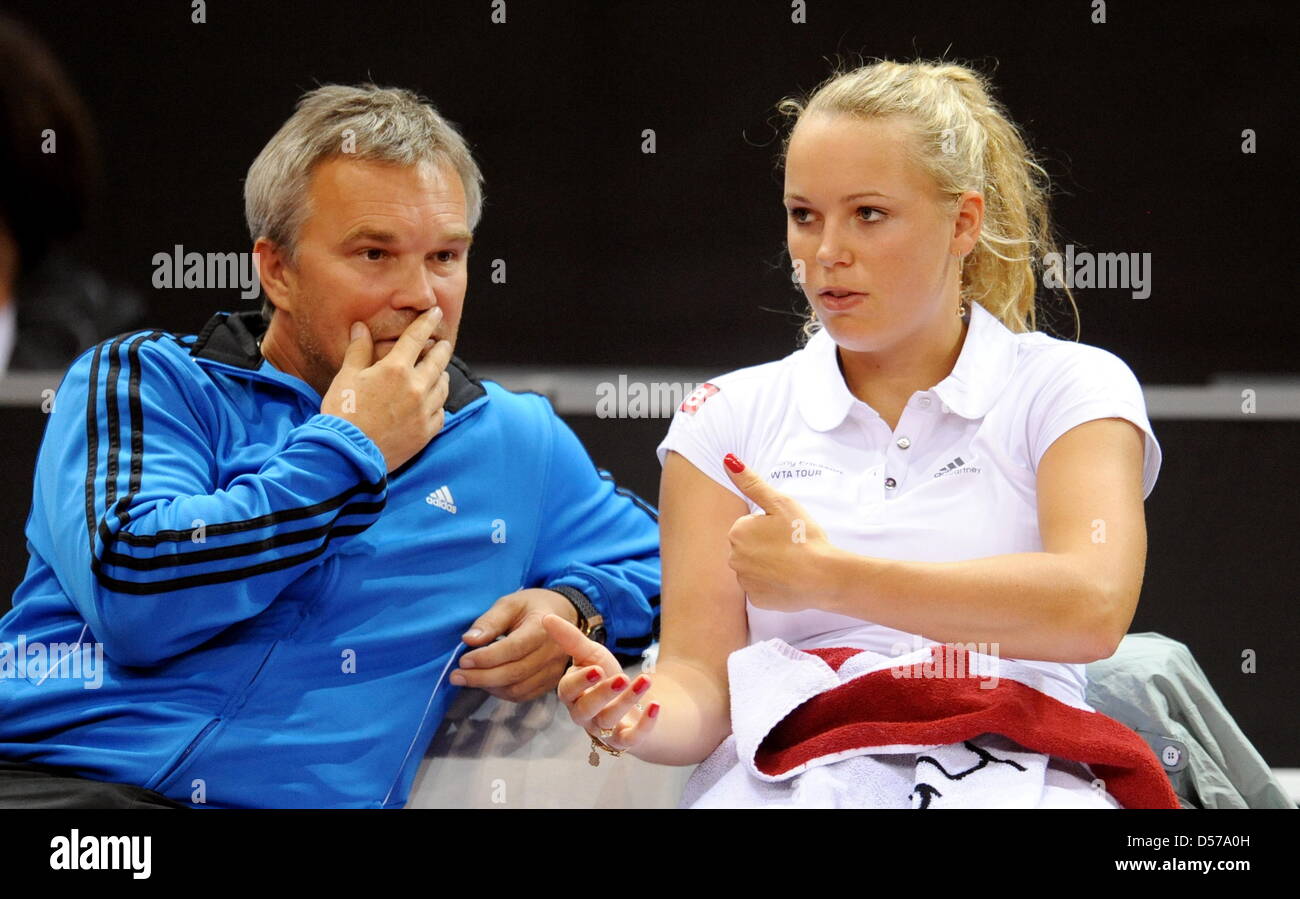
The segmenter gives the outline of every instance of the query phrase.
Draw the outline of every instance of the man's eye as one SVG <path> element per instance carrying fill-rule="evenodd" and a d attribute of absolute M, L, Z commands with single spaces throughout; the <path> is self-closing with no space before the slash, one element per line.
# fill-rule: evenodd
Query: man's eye
<path fill-rule="evenodd" d="M 438 262 L 449 263 L 455 261 L 458 255 L 455 251 L 440 251 L 437 255 Z"/>
<path fill-rule="evenodd" d="M 387 251 L 379 248 L 368 248 L 362 251 L 363 255 L 369 260 L 374 261 L 378 261 L 387 255 Z"/>

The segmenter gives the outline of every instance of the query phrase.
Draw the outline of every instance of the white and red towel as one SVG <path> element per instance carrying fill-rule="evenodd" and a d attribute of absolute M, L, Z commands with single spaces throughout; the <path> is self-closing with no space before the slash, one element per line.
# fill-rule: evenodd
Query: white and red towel
<path fill-rule="evenodd" d="M 871 807 L 875 808 L 1018 807 L 1179 808 L 1178 800 L 1159 761 L 1139 734 L 1072 697 L 1038 669 L 957 647 L 934 645 L 897 658 L 852 648 L 798 650 L 775 638 L 735 651 L 728 660 L 733 733 L 691 776 L 680 807 Z"/>

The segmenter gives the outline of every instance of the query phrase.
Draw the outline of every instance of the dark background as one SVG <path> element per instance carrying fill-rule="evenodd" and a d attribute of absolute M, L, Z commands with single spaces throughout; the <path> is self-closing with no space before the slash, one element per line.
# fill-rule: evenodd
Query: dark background
<path fill-rule="evenodd" d="M 1090 3 L 811 2 L 806 25 L 790 24 L 790 3 L 509 2 L 507 24 L 490 24 L 490 2 L 207 3 L 207 24 L 191 24 L 189 2 L 36 2 L 7 4 L 50 42 L 87 99 L 105 146 L 105 189 L 82 253 L 106 274 L 152 294 L 152 325 L 194 331 L 217 309 L 258 305 L 213 291 L 152 291 L 152 256 L 179 244 L 202 253 L 252 250 L 243 219 L 242 182 L 252 159 L 288 116 L 298 96 L 319 83 L 374 81 L 422 91 L 467 134 L 485 175 L 487 204 L 477 238 L 459 354 L 474 362 L 684 365 L 721 371 L 783 355 L 792 348 L 792 311 L 801 309 L 784 268 L 776 103 L 823 80 L 835 55 L 940 56 L 973 61 L 992 73 L 999 95 L 1045 157 L 1061 192 L 1054 206 L 1064 240 L 1095 251 L 1152 252 L 1153 293 L 1140 301 L 1124 290 L 1081 290 L 1082 340 L 1116 351 L 1145 383 L 1198 383 L 1216 371 L 1295 370 L 1294 142 L 1296 15 L 1285 5 L 1242 3 L 1212 7 L 1213 17 L 1173 13 L 1161 4 L 1109 3 L 1106 24 L 1092 24 Z M 492 258 L 507 260 L 509 283 L 495 286 L 486 277 Z M 659 152 L 641 153 L 641 131 L 655 129 Z M 1259 135 L 1256 155 L 1240 152 L 1245 127 Z M 1073 321 L 1059 316 L 1058 332 L 1073 337 Z"/>
<path fill-rule="evenodd" d="M 110 279 L 148 295 L 151 326 L 194 331 L 217 309 L 256 308 L 233 292 L 152 289 L 152 256 L 178 245 L 204 253 L 252 249 L 243 222 L 242 179 L 257 152 L 291 112 L 298 95 L 320 83 L 373 81 L 420 90 L 468 136 L 486 178 L 486 204 L 471 260 L 471 284 L 457 353 L 473 364 L 680 366 L 719 372 L 790 353 L 802 308 L 784 269 L 776 101 L 815 87 L 839 56 L 938 57 L 969 62 L 991 74 L 1000 96 L 1045 159 L 1057 191 L 1054 209 L 1062 242 L 1098 252 L 1151 252 L 1152 296 L 1136 301 L 1127 290 L 1077 290 L 1083 341 L 1117 352 L 1145 384 L 1199 384 L 1221 372 L 1296 375 L 1295 17 L 1290 6 L 1242 2 L 1190 11 L 1158 4 L 1108 3 L 1106 24 L 1091 23 L 1092 3 L 810 2 L 806 25 L 791 24 L 789 3 L 508 2 L 506 25 L 491 24 L 491 3 L 208 3 L 206 24 L 192 24 L 189 2 L 42 2 L 6 5 L 48 41 L 87 100 L 104 148 L 104 188 L 76 251 Z M 1157 630 L 1188 644 L 1246 733 L 1272 765 L 1300 767 L 1295 731 L 1295 470 L 1296 422 L 1156 420 L 1165 466 L 1147 506 L 1150 541 L 1146 583 L 1134 630 Z M 4 479 L 9 515 L 0 548 L 1 607 L 26 564 L 20 534 L 43 416 L 35 409 L 1 409 L 11 477 Z M 569 418 L 598 462 L 651 501 L 658 494 L 654 449 L 668 422 Z M 1073 318 L 1055 304 L 1046 306 L 1049 333 L 1073 338 Z M 508 263 L 508 284 L 493 285 L 486 274 L 495 257 Z M 1258 654 L 1258 674 L 1240 672 L 1244 649 Z M 640 152 L 645 128 L 657 132 L 657 154 Z M 1245 128 L 1257 132 L 1257 154 L 1240 152 Z"/>

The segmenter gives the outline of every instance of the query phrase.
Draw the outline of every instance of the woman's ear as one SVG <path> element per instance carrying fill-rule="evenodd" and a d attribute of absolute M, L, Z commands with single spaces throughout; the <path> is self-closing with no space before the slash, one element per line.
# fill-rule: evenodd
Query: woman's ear
<path fill-rule="evenodd" d="M 958 199 L 952 240 L 950 246 L 950 253 L 963 257 L 969 254 L 975 248 L 981 232 L 984 207 L 984 197 L 977 191 L 966 191 Z"/>

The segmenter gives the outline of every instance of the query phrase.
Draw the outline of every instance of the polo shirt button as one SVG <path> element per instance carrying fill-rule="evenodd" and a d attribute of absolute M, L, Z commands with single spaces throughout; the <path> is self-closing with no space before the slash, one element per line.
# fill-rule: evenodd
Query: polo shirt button
<path fill-rule="evenodd" d="M 905 436 L 897 439 L 897 446 L 902 449 L 907 449 L 910 445 L 910 439 Z"/>
<path fill-rule="evenodd" d="M 889 477 L 885 479 L 884 483 L 887 488 L 892 488 L 896 487 L 896 483 L 895 478 Z"/>
<path fill-rule="evenodd" d="M 920 404 L 922 408 L 927 408 L 931 405 L 931 401 L 929 397 L 922 397 L 920 400 Z"/>
<path fill-rule="evenodd" d="M 948 405 L 945 403 L 941 405 L 942 412 L 946 414 L 950 412 Z"/>

